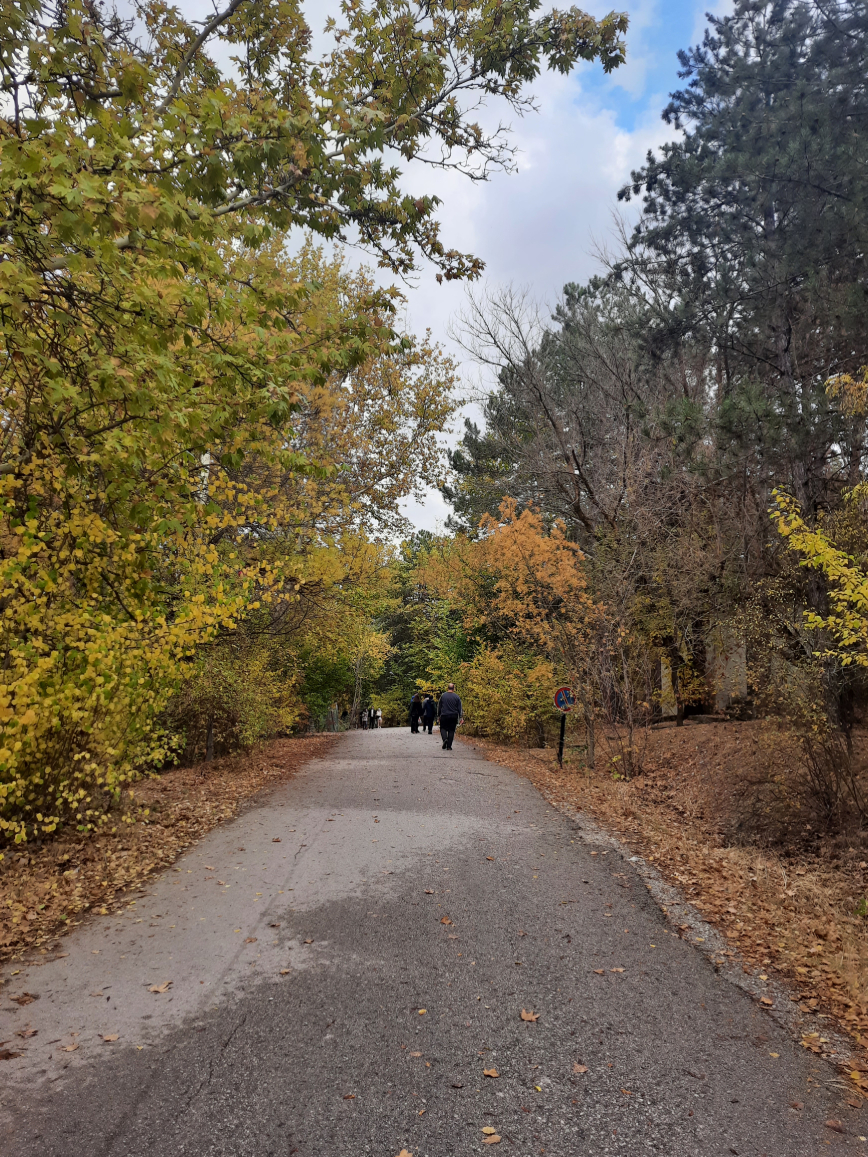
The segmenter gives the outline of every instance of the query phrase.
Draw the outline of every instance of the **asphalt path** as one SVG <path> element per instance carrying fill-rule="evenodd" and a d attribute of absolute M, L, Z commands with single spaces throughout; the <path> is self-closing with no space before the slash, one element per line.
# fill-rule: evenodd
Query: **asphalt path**
<path fill-rule="evenodd" d="M 626 857 L 547 804 L 529 783 L 460 742 L 446 753 L 435 736 L 388 730 L 344 735 L 334 750 L 196 845 L 121 914 L 94 918 L 62 941 L 64 956 L 25 966 L 0 989 L 0 1040 L 22 1056 L 1 1062 L 3 1157 L 344 1157 L 445 1157 L 486 1152 L 488 1137 L 503 1155 L 565 1157 L 661 1154 L 667 1157 L 804 1157 L 866 1153 L 858 1115 L 842 1106 L 835 1070 L 803 1049 L 758 1005 L 673 932 Z M 842 1121 L 843 1134 L 824 1125 L 831 1118 Z M 14 1003 L 25 992 L 39 999 Z"/>

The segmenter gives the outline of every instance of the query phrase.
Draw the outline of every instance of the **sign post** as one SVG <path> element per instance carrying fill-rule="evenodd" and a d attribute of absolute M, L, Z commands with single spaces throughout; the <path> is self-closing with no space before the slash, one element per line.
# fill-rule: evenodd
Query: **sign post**
<path fill-rule="evenodd" d="M 575 703 L 575 699 L 569 687 L 561 687 L 555 692 L 554 699 L 554 703 L 557 709 L 562 712 L 561 721 L 558 754 L 558 763 L 561 768 L 563 764 L 563 755 L 565 736 L 566 714 L 571 711 Z"/>

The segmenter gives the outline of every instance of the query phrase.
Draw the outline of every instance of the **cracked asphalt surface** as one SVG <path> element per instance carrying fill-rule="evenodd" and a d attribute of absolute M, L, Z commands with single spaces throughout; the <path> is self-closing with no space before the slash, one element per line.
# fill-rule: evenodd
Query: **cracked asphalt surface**
<path fill-rule="evenodd" d="M 403 1148 L 417 1157 L 483 1153 L 484 1127 L 495 1128 L 502 1154 L 535 1156 L 806 1157 L 865 1153 L 863 1115 L 844 1105 L 836 1070 L 801 1049 L 775 1021 L 672 930 L 626 857 L 593 841 L 581 818 L 567 819 L 511 770 L 487 762 L 466 742 L 445 753 L 436 737 L 388 730 L 345 735 L 334 750 L 196 845 L 122 914 L 95 918 L 62 941 L 64 956 L 28 965 L 2 987 L 0 1039 L 23 1056 L 2 1063 L 0 1151 L 7 1157 L 206 1157 L 395 1157 Z M 9 999 L 25 991 L 39 998 L 20 1007 Z M 839 1119 L 843 1134 L 823 1124 Z"/>

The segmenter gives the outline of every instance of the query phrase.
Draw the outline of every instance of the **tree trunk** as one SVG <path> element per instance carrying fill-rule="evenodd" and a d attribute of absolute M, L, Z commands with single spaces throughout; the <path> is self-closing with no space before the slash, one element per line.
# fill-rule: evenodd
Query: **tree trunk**
<path fill-rule="evenodd" d="M 205 758 L 206 762 L 213 762 L 214 755 L 213 717 L 209 717 L 207 725 L 206 740 L 206 753 Z"/>
<path fill-rule="evenodd" d="M 685 710 L 680 686 L 679 671 L 683 659 L 677 647 L 673 645 L 668 648 L 672 688 L 676 703 L 676 727 L 683 727 Z"/>

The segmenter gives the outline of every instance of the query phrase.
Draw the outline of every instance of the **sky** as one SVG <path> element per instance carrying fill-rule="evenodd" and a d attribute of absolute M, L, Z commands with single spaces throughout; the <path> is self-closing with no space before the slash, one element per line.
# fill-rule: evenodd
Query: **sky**
<path fill-rule="evenodd" d="M 650 150 L 671 138 L 673 130 L 660 119 L 670 93 L 679 87 L 677 51 L 702 41 L 708 10 L 721 14 L 730 7 L 730 0 L 627 0 L 619 4 L 584 0 L 583 7 L 599 19 L 614 7 L 629 14 L 626 63 L 607 77 L 598 64 L 582 62 L 568 78 L 546 71 L 532 86 L 539 112 L 510 120 L 509 110 L 492 107 L 491 115 L 511 122 L 517 172 L 496 174 L 487 182 L 477 184 L 458 174 L 440 172 L 417 163 L 410 167 L 403 183 L 408 192 L 440 195 L 442 238 L 447 247 L 473 253 L 485 262 L 482 290 L 510 285 L 525 290 L 543 306 L 554 304 L 565 282 L 586 280 L 601 268 L 596 253 L 613 242 L 617 214 L 633 219 L 639 205 L 617 203 L 617 193 Z M 467 287 L 458 281 L 437 285 L 434 269 L 422 268 L 413 282 L 402 287 L 406 296 L 405 323 L 409 331 L 421 334 L 426 330 L 458 361 L 465 392 L 486 387 L 486 380 L 450 336 L 466 300 Z M 439 529 L 450 511 L 438 491 L 431 491 L 422 503 L 408 498 L 404 512 L 416 528 Z M 315 37 L 313 49 L 328 47 L 320 32 L 329 13 L 338 13 L 338 0 L 300 0 Z M 213 9 L 209 0 L 178 0 L 187 18 L 205 19 Z M 471 405 L 459 414 L 443 445 L 455 445 L 466 414 L 479 419 L 479 408 Z M 350 264 L 364 263 L 364 255 L 351 251 Z"/>
<path fill-rule="evenodd" d="M 472 183 L 460 175 L 411 171 L 406 177 L 407 188 L 437 192 L 443 200 L 440 215 L 446 245 L 474 253 L 485 262 L 484 284 L 494 289 L 508 284 L 525 289 L 543 305 L 554 304 L 565 282 L 586 280 L 601 268 L 596 253 L 613 242 L 617 214 L 632 218 L 639 206 L 617 203 L 617 193 L 649 151 L 672 137 L 673 130 L 660 119 L 670 93 L 679 87 L 677 50 L 702 42 L 708 11 L 723 13 L 730 5 L 699 0 L 631 0 L 614 8 L 628 11 L 627 62 L 607 77 L 598 64 L 582 63 L 568 78 L 547 72 L 533 85 L 539 111 L 513 122 L 513 139 L 519 150 L 516 173 L 498 174 L 484 184 Z M 467 287 L 455 282 L 438 285 L 432 271 L 423 269 L 414 286 L 406 288 L 408 328 L 417 333 L 428 329 L 461 363 L 462 379 L 476 388 L 487 383 L 449 336 L 466 299 Z M 408 499 L 405 512 L 417 528 L 437 530 L 450 511 L 438 492 L 431 492 L 423 504 Z M 610 10 L 611 5 L 593 3 L 584 5 L 597 19 Z M 463 424 L 463 413 L 446 441 L 453 446 Z M 476 417 L 479 411 L 472 406 L 464 412 Z"/>

